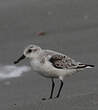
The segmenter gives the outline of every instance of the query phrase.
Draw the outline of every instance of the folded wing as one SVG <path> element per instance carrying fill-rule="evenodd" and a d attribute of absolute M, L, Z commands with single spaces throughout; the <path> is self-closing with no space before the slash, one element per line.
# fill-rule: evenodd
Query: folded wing
<path fill-rule="evenodd" d="M 72 69 L 70 68 L 76 68 L 77 67 L 77 63 L 72 59 L 70 57 L 56 54 L 57 55 L 53 55 L 49 60 L 52 64 L 53 66 L 59 69 L 62 69 L 67 68 L 68 70 L 68 68 Z"/>

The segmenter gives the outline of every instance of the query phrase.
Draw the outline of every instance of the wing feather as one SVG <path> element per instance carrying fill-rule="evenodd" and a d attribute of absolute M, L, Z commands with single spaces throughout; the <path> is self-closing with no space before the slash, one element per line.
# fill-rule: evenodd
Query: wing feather
<path fill-rule="evenodd" d="M 53 55 L 49 60 L 52 64 L 53 66 L 60 69 L 69 68 L 76 68 L 77 64 L 74 60 L 69 57 L 64 55 L 60 55 L 56 54 L 57 55 Z"/>

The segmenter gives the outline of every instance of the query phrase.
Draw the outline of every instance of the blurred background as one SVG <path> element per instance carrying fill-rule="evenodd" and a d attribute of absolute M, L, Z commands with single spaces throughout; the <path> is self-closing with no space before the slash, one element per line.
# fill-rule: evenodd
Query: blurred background
<path fill-rule="evenodd" d="M 51 84 L 50 81 L 37 75 L 33 70 L 26 72 L 21 77 L 12 79 L 8 79 L 0 81 L 0 110 L 16 110 L 14 109 L 23 110 L 50 110 L 59 109 L 63 110 L 67 109 L 68 110 L 98 110 L 98 67 L 97 69 L 98 61 L 97 63 L 98 57 L 98 1 L 96 0 L 39 0 L 0 0 L 0 65 L 13 65 L 13 61 L 17 59 L 22 53 L 24 48 L 28 45 L 32 43 L 40 46 L 45 49 L 52 49 L 63 53 L 68 55 L 73 58 L 84 63 L 93 64 L 97 66 L 93 69 L 87 70 L 77 73 L 71 77 L 65 78 L 64 82 L 65 84 L 61 96 L 60 100 L 53 100 L 44 102 L 40 100 L 43 97 L 48 97 Z M 28 60 L 22 62 L 17 66 L 21 66 L 25 65 L 30 66 Z M 60 82 L 56 81 L 58 86 Z M 44 34 L 40 34 L 42 31 Z M 55 92 L 56 94 L 56 89 Z"/>

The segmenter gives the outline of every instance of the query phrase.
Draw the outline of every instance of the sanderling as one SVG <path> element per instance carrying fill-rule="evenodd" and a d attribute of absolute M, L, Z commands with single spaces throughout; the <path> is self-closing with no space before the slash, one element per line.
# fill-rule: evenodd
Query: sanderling
<path fill-rule="evenodd" d="M 94 67 L 94 65 L 90 65 L 81 63 L 82 62 L 77 62 L 73 59 L 72 59 L 66 55 L 63 54 L 55 51 L 50 50 L 46 50 L 42 49 L 38 46 L 34 45 L 29 45 L 28 47 L 24 49 L 24 53 L 23 54 L 19 59 L 14 62 L 14 64 L 16 64 L 21 60 L 25 58 L 29 58 L 30 60 L 31 65 L 34 71 L 38 72 L 41 75 L 47 78 L 50 78 L 52 82 L 52 86 L 51 93 L 49 99 L 52 99 L 53 97 L 53 93 L 55 85 L 54 78 L 58 78 L 59 79 L 61 83 L 60 82 L 60 87 L 58 92 L 55 98 L 58 98 L 60 95 L 61 89 L 62 91 L 63 84 L 63 80 L 66 75 L 70 75 L 75 72 L 82 70 L 85 68 L 90 68 Z M 47 98 L 43 98 L 44 101 Z"/>

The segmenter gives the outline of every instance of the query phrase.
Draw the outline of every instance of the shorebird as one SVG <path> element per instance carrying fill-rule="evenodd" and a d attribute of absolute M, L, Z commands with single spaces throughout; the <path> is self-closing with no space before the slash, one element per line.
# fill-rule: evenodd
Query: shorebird
<path fill-rule="evenodd" d="M 58 92 L 55 98 L 59 98 L 63 85 L 63 80 L 65 76 L 70 75 L 75 72 L 82 70 L 86 68 L 90 68 L 94 67 L 94 65 L 84 64 L 80 62 L 77 62 L 73 59 L 68 56 L 58 52 L 50 50 L 47 50 L 43 49 L 36 45 L 30 44 L 32 45 L 30 45 L 26 48 L 25 48 L 23 53 L 21 57 L 14 62 L 14 64 L 15 64 L 19 63 L 22 59 L 27 58 L 31 59 L 30 60 L 31 65 L 34 71 L 38 72 L 41 75 L 47 78 L 50 78 L 52 82 L 52 86 L 50 96 L 49 98 L 43 98 L 43 100 L 50 99 L 54 98 L 53 97 L 53 95 L 55 84 L 54 79 L 57 78 L 60 80 L 60 87 Z"/>

